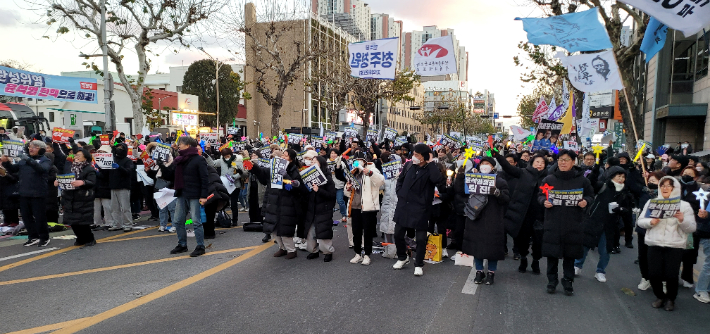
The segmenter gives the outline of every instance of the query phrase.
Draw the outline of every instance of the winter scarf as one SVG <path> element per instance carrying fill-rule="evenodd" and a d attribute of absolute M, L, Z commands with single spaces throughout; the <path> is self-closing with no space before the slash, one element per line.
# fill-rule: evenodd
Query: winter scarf
<path fill-rule="evenodd" d="M 225 162 L 227 166 L 231 167 L 232 165 L 232 164 L 236 158 L 236 155 L 234 154 L 232 154 L 229 160 L 228 160 L 223 157 L 222 158 L 224 162 Z"/>
<path fill-rule="evenodd" d="M 85 167 L 90 164 L 89 163 L 88 161 L 79 162 L 75 160 L 74 160 L 71 166 L 71 172 L 73 173 L 78 177 L 82 171 L 84 167 Z"/>
<path fill-rule="evenodd" d="M 179 156 L 174 159 L 174 162 L 176 165 L 174 183 L 174 190 L 180 190 L 184 188 L 184 178 L 183 173 L 185 165 L 190 159 L 192 157 L 198 155 L 197 148 L 195 147 L 190 147 L 186 149 L 179 151 Z"/>

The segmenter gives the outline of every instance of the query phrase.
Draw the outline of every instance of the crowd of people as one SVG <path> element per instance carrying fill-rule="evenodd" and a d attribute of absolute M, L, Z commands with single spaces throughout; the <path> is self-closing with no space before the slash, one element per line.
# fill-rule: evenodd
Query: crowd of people
<path fill-rule="evenodd" d="M 433 233 L 442 236 L 442 257 L 472 255 L 476 284 L 494 285 L 498 262 L 509 254 L 508 236 L 513 237 L 512 257 L 519 262 L 518 273 L 542 274 L 540 261 L 546 257 L 547 293 L 555 293 L 560 282 L 565 295 L 574 295 L 573 281 L 582 273 L 589 251 L 599 253 L 594 276 L 600 282 L 607 282 L 607 268 L 612 254 L 620 254 L 622 245 L 634 249 L 633 236 L 636 231 L 641 291 L 651 288 L 657 299 L 651 306 L 673 311 L 679 287 L 695 288 L 695 300 L 710 304 L 710 256 L 706 260 L 696 283 L 692 276 L 699 249 L 710 255 L 710 220 L 703 202 L 695 193 L 708 187 L 710 176 L 708 166 L 688 154 L 687 145 L 676 155 L 665 155 L 658 160 L 652 153 L 636 164 L 626 152 L 616 153 L 610 148 L 599 156 L 562 149 L 555 152 L 543 149 L 531 153 L 524 145 L 501 142 L 474 153 L 463 143 L 365 141 L 358 136 L 337 138 L 319 144 L 305 140 L 291 144 L 287 138 L 259 139 L 240 138 L 246 146 L 229 145 L 232 135 L 221 139 L 217 145 L 197 136 L 152 136 L 126 138 L 123 133 L 106 143 L 75 141 L 60 144 L 39 133 L 27 139 L 24 152 L 15 157 L 1 156 L 0 201 L 6 225 L 18 224 L 21 216 L 29 238 L 24 245 L 44 247 L 50 243 L 48 222 L 57 224 L 61 210 L 64 224 L 70 225 L 76 236 L 75 245 L 85 247 L 97 244 L 92 230 L 131 231 L 142 210 L 150 211 L 150 220 L 159 221 L 159 232 L 176 232 L 178 244 L 170 254 L 188 252 L 188 236 L 194 236 L 196 244 L 190 256 L 195 257 L 205 254 L 204 239 L 215 238 L 215 219 L 229 206 L 232 211 L 232 225 L 239 225 L 238 212 L 249 212 L 249 224 L 259 224 L 266 243 L 273 239 L 279 248 L 274 257 L 296 258 L 299 249 L 307 252 L 308 261 L 323 256 L 324 263 L 332 261 L 336 251 L 333 245 L 333 226 L 343 223 L 347 229 L 349 247 L 353 250 L 352 264 L 371 265 L 374 248 L 394 244 L 396 252 L 393 269 L 402 269 L 414 259 L 414 275 L 423 276 L 428 237 Z M 666 216 L 651 219 L 649 203 L 680 198 L 679 209 Z M 469 176 L 473 173 L 495 179 L 485 191 L 473 191 Z M 94 153 L 111 153 L 114 161 L 110 169 L 100 169 L 91 161 Z M 313 166 L 325 176 L 322 182 L 306 184 L 300 172 Z M 175 199 L 161 208 L 152 195 L 167 188 L 174 192 Z M 58 175 L 73 174 L 72 188 L 59 191 Z M 162 142 L 172 145 L 170 155 L 157 157 L 153 153 Z M 267 163 L 278 158 L 286 162 L 275 183 L 275 163 Z M 136 175 L 141 169 L 151 180 L 147 182 Z M 384 171 L 395 162 L 400 169 Z M 7 137 L 0 128 L 0 139 Z M 562 262 L 561 281 L 558 265 Z M 149 165 L 144 157 L 153 157 Z M 374 242 L 379 235 L 383 242 Z"/>

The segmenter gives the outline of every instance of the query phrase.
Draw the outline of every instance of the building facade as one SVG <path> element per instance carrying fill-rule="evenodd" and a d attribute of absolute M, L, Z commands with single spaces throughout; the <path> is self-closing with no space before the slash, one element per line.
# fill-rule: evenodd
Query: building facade
<path fill-rule="evenodd" d="M 371 36 L 371 10 L 368 4 L 361 0 L 311 0 L 311 10 L 316 16 L 320 16 L 324 20 L 330 22 L 339 27 L 360 40 L 369 40 Z"/>

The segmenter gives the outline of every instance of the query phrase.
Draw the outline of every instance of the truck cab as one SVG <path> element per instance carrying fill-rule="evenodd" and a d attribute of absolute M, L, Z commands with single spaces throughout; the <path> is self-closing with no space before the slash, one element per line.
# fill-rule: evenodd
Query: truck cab
<path fill-rule="evenodd" d="M 47 118 L 37 116 L 33 110 L 24 104 L 20 103 L 7 102 L 5 103 L 0 103 L 0 126 L 5 128 L 9 132 L 12 128 L 16 127 L 20 128 L 24 127 L 24 135 L 28 137 L 42 130 L 44 130 L 46 134 L 51 132 Z"/>

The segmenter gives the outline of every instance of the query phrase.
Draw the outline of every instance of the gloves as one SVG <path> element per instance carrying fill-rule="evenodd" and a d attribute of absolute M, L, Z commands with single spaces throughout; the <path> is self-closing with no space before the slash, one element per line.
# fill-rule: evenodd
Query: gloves
<path fill-rule="evenodd" d="M 253 165 L 251 161 L 249 160 L 245 161 L 244 160 L 243 165 L 245 170 L 250 171 L 253 167 Z"/>
<path fill-rule="evenodd" d="M 285 190 L 289 191 L 292 190 L 292 185 L 289 183 L 285 183 L 284 186 Z"/>
<path fill-rule="evenodd" d="M 118 169 L 120 166 L 116 163 L 114 162 L 112 165 L 112 169 Z"/>
<path fill-rule="evenodd" d="M 300 186 L 300 182 L 296 180 L 292 180 L 291 183 L 292 186 L 298 188 Z"/>
<path fill-rule="evenodd" d="M 492 193 L 495 197 L 499 197 L 501 193 L 500 194 L 500 190 L 496 188 Z"/>
<path fill-rule="evenodd" d="M 23 153 L 18 157 L 22 160 L 29 160 L 30 157 L 28 157 L 30 156 L 24 153 Z"/>

